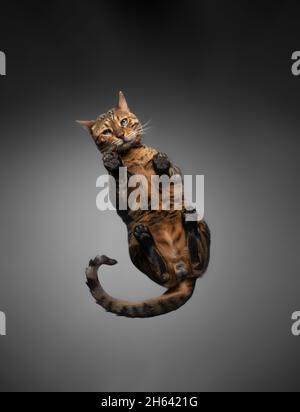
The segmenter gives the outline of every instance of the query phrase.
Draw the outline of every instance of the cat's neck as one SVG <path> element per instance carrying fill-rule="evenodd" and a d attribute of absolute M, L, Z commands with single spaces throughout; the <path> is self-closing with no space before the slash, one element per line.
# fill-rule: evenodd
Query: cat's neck
<path fill-rule="evenodd" d="M 144 144 L 140 144 L 137 146 L 133 147 L 128 150 L 123 152 L 124 153 L 120 153 L 120 157 L 123 159 L 133 159 L 140 156 L 139 155 L 139 154 L 144 151 L 147 150 L 147 146 L 143 145 Z"/>
<path fill-rule="evenodd" d="M 134 148 L 131 149 L 123 155 L 121 157 L 125 166 L 127 166 L 133 164 L 137 164 L 145 166 L 148 162 L 152 160 L 153 156 L 158 152 L 156 150 L 149 147 L 145 145 L 141 145 L 141 146 Z"/>

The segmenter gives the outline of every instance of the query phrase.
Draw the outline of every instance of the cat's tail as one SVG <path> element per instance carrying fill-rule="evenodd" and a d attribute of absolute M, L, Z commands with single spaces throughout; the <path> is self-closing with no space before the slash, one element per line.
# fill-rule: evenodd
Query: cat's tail
<path fill-rule="evenodd" d="M 144 318 L 153 317 L 168 313 L 177 309 L 185 304 L 189 300 L 193 293 L 196 280 L 194 279 L 188 279 L 184 280 L 175 287 L 170 289 L 164 294 L 158 297 L 142 301 L 135 302 L 117 299 L 112 297 L 106 293 L 99 282 L 98 271 L 101 265 L 114 265 L 118 262 L 104 255 L 102 256 L 98 256 L 89 262 L 89 266 L 86 270 L 87 284 L 92 295 L 98 304 L 108 311 L 117 315 L 132 318 Z"/>

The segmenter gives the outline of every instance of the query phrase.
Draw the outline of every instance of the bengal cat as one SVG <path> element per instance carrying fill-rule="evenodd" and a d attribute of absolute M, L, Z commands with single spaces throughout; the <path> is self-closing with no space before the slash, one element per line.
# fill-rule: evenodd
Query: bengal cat
<path fill-rule="evenodd" d="M 134 265 L 156 283 L 168 289 L 163 295 L 148 300 L 135 302 L 117 299 L 112 297 L 105 292 L 99 281 L 98 270 L 101 265 L 116 265 L 116 261 L 102 254 L 91 260 L 86 270 L 87 284 L 96 302 L 108 311 L 120 316 L 135 318 L 142 318 L 158 316 L 175 310 L 184 305 L 193 293 L 196 281 L 206 271 L 209 262 L 210 248 L 210 231 L 204 220 L 199 220 L 196 215 L 196 211 L 184 208 L 184 199 L 182 199 L 183 210 L 176 210 L 173 206 L 175 196 L 171 197 L 170 211 L 161 210 L 130 210 L 124 211 L 117 207 L 118 213 L 127 226 L 128 232 L 129 254 Z M 151 187 L 151 176 L 156 175 L 176 175 L 181 172 L 169 159 L 166 155 L 142 144 L 143 127 L 135 115 L 130 111 L 124 95 L 120 92 L 117 106 L 103 115 L 92 121 L 79 121 L 81 125 L 88 129 L 97 147 L 103 156 L 103 163 L 109 174 L 115 177 L 118 186 L 119 167 L 127 167 L 129 177 L 138 174 L 146 177 Z M 193 219 L 187 219 L 187 214 L 191 218 L 192 213 Z M 131 191 L 128 187 L 128 197 Z"/>

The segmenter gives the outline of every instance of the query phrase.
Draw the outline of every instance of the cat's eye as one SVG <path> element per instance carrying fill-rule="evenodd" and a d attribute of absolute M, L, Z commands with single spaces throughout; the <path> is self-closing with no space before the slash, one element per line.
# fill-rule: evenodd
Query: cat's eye
<path fill-rule="evenodd" d="M 123 119 L 122 119 L 120 123 L 122 127 L 123 126 L 127 126 L 128 124 L 128 120 L 129 119 L 125 118 Z"/>
<path fill-rule="evenodd" d="M 104 135 L 108 135 L 112 134 L 112 130 L 110 129 L 106 129 L 101 133 Z"/>

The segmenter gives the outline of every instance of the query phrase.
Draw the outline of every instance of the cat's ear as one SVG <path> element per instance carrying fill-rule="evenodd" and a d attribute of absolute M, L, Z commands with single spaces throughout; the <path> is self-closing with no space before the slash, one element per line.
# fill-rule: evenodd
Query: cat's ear
<path fill-rule="evenodd" d="M 127 102 L 123 93 L 120 90 L 119 95 L 119 96 L 117 108 L 118 109 L 125 112 L 129 112 L 130 110 L 128 106 Z"/>
<path fill-rule="evenodd" d="M 94 124 L 95 124 L 95 120 L 85 121 L 81 121 L 77 120 L 76 122 L 82 126 L 84 128 L 89 131 L 90 131 Z"/>

